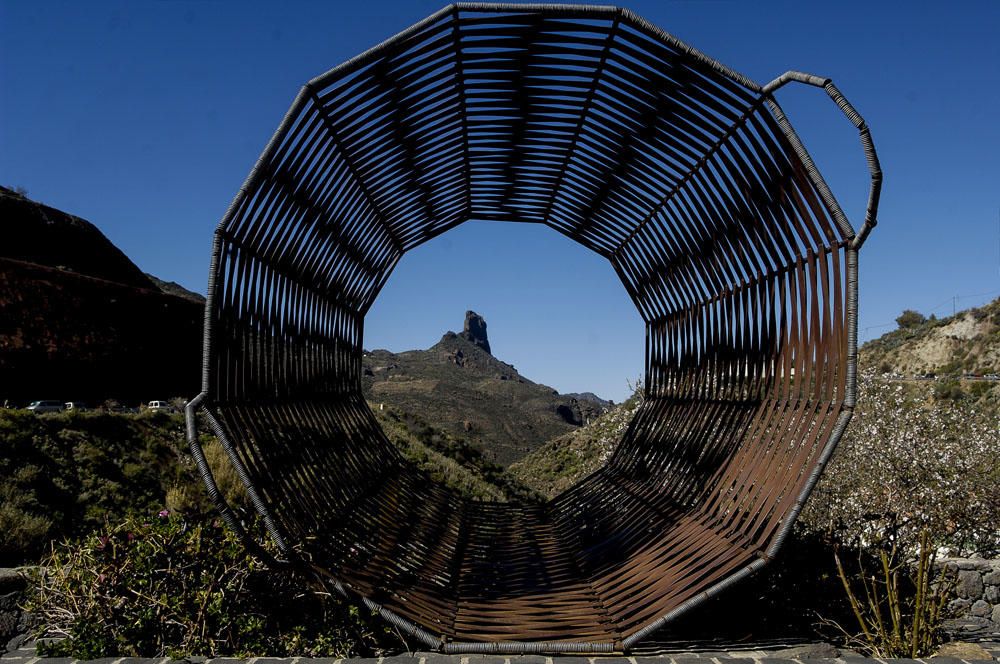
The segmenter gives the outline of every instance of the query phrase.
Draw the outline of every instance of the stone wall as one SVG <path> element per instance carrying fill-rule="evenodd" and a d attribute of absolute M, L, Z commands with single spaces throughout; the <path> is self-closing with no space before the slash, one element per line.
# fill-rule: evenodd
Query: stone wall
<path fill-rule="evenodd" d="M 974 558 L 946 558 L 938 560 L 938 565 L 957 570 L 958 576 L 956 590 L 957 599 L 952 600 L 949 607 L 958 616 L 992 620 L 995 623 L 1000 624 L 1000 559 Z"/>
<path fill-rule="evenodd" d="M 0 568 L 0 654 L 18 647 L 29 627 L 28 622 L 28 616 L 21 611 L 20 605 L 23 601 L 26 584 L 26 579 L 15 570 L 11 569 Z"/>

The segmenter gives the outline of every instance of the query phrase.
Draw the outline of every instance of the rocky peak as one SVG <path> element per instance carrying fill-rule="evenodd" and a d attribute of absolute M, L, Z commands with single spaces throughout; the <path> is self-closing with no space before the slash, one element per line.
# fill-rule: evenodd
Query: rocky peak
<path fill-rule="evenodd" d="M 483 317 L 471 310 L 466 312 L 463 331 L 459 336 L 463 338 L 489 353 L 491 352 L 487 334 L 487 324 Z"/>

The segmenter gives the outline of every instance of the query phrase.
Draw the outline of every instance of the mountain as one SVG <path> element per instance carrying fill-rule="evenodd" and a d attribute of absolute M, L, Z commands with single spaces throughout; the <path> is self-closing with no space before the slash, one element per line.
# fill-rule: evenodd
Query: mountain
<path fill-rule="evenodd" d="M 479 448 L 495 463 L 508 465 L 552 439 L 576 429 L 603 413 L 609 402 L 583 395 L 561 395 L 556 390 L 525 378 L 512 366 L 490 354 L 485 320 L 473 311 L 466 314 L 462 333 L 448 332 L 432 348 L 397 353 L 381 350 L 365 352 L 362 385 L 365 396 L 377 407 L 384 403 L 399 412 L 419 415 L 425 421 Z"/>
<path fill-rule="evenodd" d="M 38 399 L 76 400 L 94 404 L 110 399 L 134 403 L 177 396 L 192 397 L 199 389 L 204 298 L 178 285 L 144 273 L 90 221 L 31 200 L 19 193 L 0 187 L 0 219 L 4 239 L 0 251 L 0 400 L 21 404 Z M 429 350 L 398 353 L 378 350 L 365 354 L 363 388 L 374 405 L 391 407 L 419 433 L 429 425 L 482 453 L 482 462 L 508 464 L 552 438 L 570 432 L 604 412 L 609 403 L 591 394 L 560 395 L 553 389 L 524 378 L 514 367 L 492 356 L 485 319 L 474 312 L 467 312 L 461 332 L 449 332 Z"/>
<path fill-rule="evenodd" d="M 94 404 L 113 398 L 133 403 L 179 396 L 191 397 L 199 391 L 200 380 L 203 304 L 190 297 L 164 292 L 156 281 L 146 275 L 90 222 L 0 187 L 0 226 L 3 230 L 3 241 L 0 245 L 0 377 L 0 403 L 8 399 L 16 404 L 37 399 L 78 400 Z"/>
<path fill-rule="evenodd" d="M 81 218 L 33 201 L 22 195 L 0 186 L 0 221 L 3 231 L 3 243 L 0 247 L 0 258 L 55 269 L 70 275 L 75 274 L 142 289 L 157 289 L 140 269 L 136 266 L 91 223 Z"/>
<path fill-rule="evenodd" d="M 561 396 L 569 398 L 574 398 L 580 401 L 586 401 L 596 403 L 602 405 L 605 409 L 610 408 L 615 405 L 613 400 L 606 400 L 591 392 L 583 392 L 581 393 L 566 393 Z"/>

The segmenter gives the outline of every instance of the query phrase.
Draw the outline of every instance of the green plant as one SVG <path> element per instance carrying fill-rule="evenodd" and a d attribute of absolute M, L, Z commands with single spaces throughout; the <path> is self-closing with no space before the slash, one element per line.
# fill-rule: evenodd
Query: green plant
<path fill-rule="evenodd" d="M 112 656 L 181 657 L 188 655 L 251 657 L 256 656 L 330 656 L 375 655 L 402 646 L 399 638 L 366 610 L 350 605 L 296 572 L 266 569 L 260 560 L 248 553 L 236 536 L 216 521 L 187 521 L 163 511 L 147 521 L 133 518 L 103 528 L 75 543 L 69 541 L 55 547 L 36 573 L 36 589 L 27 607 L 40 619 L 44 636 L 65 638 L 43 648 L 43 655 L 89 659 Z"/>
<path fill-rule="evenodd" d="M 0 409 L 0 567 L 34 562 L 47 551 L 52 540 L 77 537 L 103 524 L 106 519 L 117 520 L 132 512 L 151 513 L 165 506 L 193 517 L 214 511 L 188 451 L 182 414 L 152 411 L 140 414 L 118 414 L 95 412 L 74 412 L 38 417 L 26 411 Z M 201 439 L 208 463 L 226 500 L 236 509 L 246 505 L 244 490 L 219 442 L 207 435 Z"/>
<path fill-rule="evenodd" d="M 852 575 L 847 572 L 837 552 L 834 552 L 837 571 L 860 629 L 860 633 L 852 633 L 831 620 L 826 622 L 837 627 L 846 638 L 848 644 L 864 651 L 867 655 L 877 658 L 916 658 L 930 655 L 942 639 L 942 625 L 943 611 L 954 590 L 956 575 L 944 569 L 935 580 L 935 559 L 927 529 L 921 532 L 916 559 L 912 564 L 900 559 L 898 547 L 895 542 L 889 550 L 881 549 L 879 553 L 880 571 L 869 575 L 859 557 L 857 572 Z"/>
<path fill-rule="evenodd" d="M 992 384 L 984 381 L 980 381 L 974 382 L 969 386 L 969 396 L 974 399 L 982 397 L 990 392 L 992 388 Z"/>
<path fill-rule="evenodd" d="M 244 486 L 220 442 L 215 438 L 203 435 L 200 439 L 204 455 L 217 487 L 222 497 L 230 507 L 239 510 L 249 507 L 249 499 Z M 214 507 L 209 505 L 209 500 L 199 477 L 195 477 L 193 459 L 189 461 L 192 472 L 180 478 L 178 482 L 167 490 L 164 504 L 168 510 L 186 515 L 197 515 L 210 511 L 214 512 Z"/>
<path fill-rule="evenodd" d="M 962 399 L 967 395 L 957 380 L 942 381 L 936 384 L 934 390 L 934 395 L 935 399 L 942 400 L 957 401 Z"/>
<path fill-rule="evenodd" d="M 169 417 L 141 419 L 137 417 L 73 412 L 55 416 L 37 417 L 25 411 L 0 411 L 0 494 L 2 531 L 11 537 L 0 537 L 0 565 L 21 563 L 43 552 L 51 539 L 78 534 L 101 523 L 106 514 L 123 514 L 130 509 L 149 511 L 162 503 L 162 483 L 177 481 L 184 472 L 178 461 L 179 440 L 182 422 Z"/>

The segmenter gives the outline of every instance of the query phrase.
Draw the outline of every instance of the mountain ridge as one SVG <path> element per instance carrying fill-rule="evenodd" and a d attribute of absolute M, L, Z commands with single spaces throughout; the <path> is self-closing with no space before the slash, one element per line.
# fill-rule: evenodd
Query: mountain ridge
<path fill-rule="evenodd" d="M 437 343 L 425 350 L 413 350 L 396 353 L 382 349 L 364 351 L 362 386 L 365 397 L 373 403 L 385 403 L 402 412 L 417 414 L 455 436 L 462 437 L 483 450 L 495 462 L 506 466 L 555 437 L 576 429 L 606 411 L 609 402 L 584 395 L 560 395 L 555 389 L 522 376 L 514 366 L 490 354 L 485 322 L 476 312 L 468 311 L 462 333 L 446 332 Z"/>

